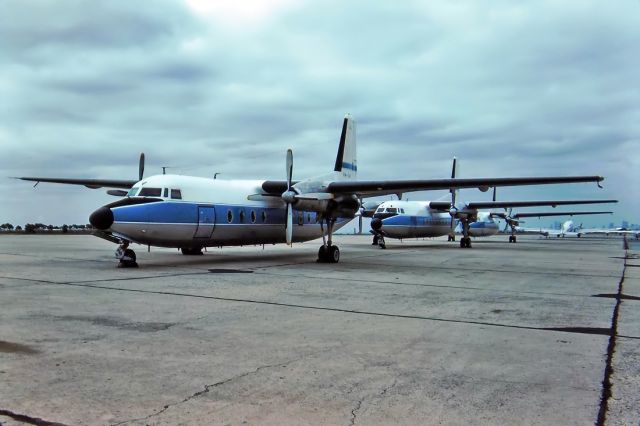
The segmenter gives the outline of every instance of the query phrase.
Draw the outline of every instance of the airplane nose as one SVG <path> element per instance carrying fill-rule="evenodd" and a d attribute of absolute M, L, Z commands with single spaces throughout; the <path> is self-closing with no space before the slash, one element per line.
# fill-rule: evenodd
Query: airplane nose
<path fill-rule="evenodd" d="M 381 229 L 382 225 L 382 220 L 379 218 L 373 218 L 371 222 L 371 228 L 376 231 L 378 231 Z"/>
<path fill-rule="evenodd" d="M 95 211 L 91 214 L 89 220 L 92 225 L 96 228 L 101 230 L 105 230 L 109 228 L 113 224 L 114 220 L 113 212 L 109 208 L 105 207 L 101 207 Z"/>

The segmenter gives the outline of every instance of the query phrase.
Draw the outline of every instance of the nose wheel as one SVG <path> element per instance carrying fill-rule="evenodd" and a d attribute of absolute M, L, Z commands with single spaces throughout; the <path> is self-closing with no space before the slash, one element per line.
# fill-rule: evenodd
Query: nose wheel
<path fill-rule="evenodd" d="M 129 243 L 128 241 L 124 241 L 118 248 L 115 253 L 116 258 L 120 260 L 118 266 L 120 268 L 137 268 L 136 255 L 134 251 L 128 247 Z"/>
<path fill-rule="evenodd" d="M 516 237 L 515 235 L 511 235 L 510 237 L 509 235 L 509 243 L 516 243 Z"/>

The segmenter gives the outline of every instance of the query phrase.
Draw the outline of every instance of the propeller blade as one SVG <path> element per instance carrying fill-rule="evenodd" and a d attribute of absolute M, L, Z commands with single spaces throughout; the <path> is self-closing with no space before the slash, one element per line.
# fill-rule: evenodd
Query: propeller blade
<path fill-rule="evenodd" d="M 143 178 L 145 161 L 145 157 L 144 153 L 142 153 L 140 154 L 139 165 L 139 180 L 142 180 Z"/>
<path fill-rule="evenodd" d="M 287 190 L 288 192 L 291 188 L 292 174 L 293 161 L 293 157 L 292 150 L 288 148 L 286 158 L 286 166 L 287 186 Z"/>
<path fill-rule="evenodd" d="M 293 224 L 292 211 L 292 207 L 290 203 L 287 203 L 287 213 L 286 234 L 286 241 L 288 245 L 292 245 L 292 230 Z"/>

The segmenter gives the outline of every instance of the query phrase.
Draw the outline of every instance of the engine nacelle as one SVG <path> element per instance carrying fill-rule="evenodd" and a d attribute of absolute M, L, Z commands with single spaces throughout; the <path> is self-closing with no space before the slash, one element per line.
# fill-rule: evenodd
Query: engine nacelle
<path fill-rule="evenodd" d="M 312 211 L 322 214 L 329 217 L 339 217 L 354 218 L 360 207 L 360 202 L 356 196 L 341 196 L 331 199 L 301 198 L 296 198 L 292 204 L 295 210 Z"/>

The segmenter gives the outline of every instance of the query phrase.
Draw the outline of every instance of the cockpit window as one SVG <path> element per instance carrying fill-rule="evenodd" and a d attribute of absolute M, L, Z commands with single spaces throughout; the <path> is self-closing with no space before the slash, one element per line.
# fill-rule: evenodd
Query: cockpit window
<path fill-rule="evenodd" d="M 159 188 L 144 187 L 140 192 L 138 195 L 140 196 L 159 197 L 161 196 L 162 190 L 163 189 Z"/>
<path fill-rule="evenodd" d="M 181 192 L 181 190 L 179 189 L 171 189 L 171 198 L 174 199 L 182 199 Z"/>
<path fill-rule="evenodd" d="M 139 189 L 139 187 L 133 187 L 128 191 L 127 196 L 130 197 L 135 196 L 135 195 Z"/>
<path fill-rule="evenodd" d="M 387 208 L 386 211 L 388 213 L 397 213 L 397 208 Z"/>
<path fill-rule="evenodd" d="M 164 198 L 168 198 L 169 194 L 168 196 L 168 188 L 164 188 L 164 192 L 163 196 Z"/>

